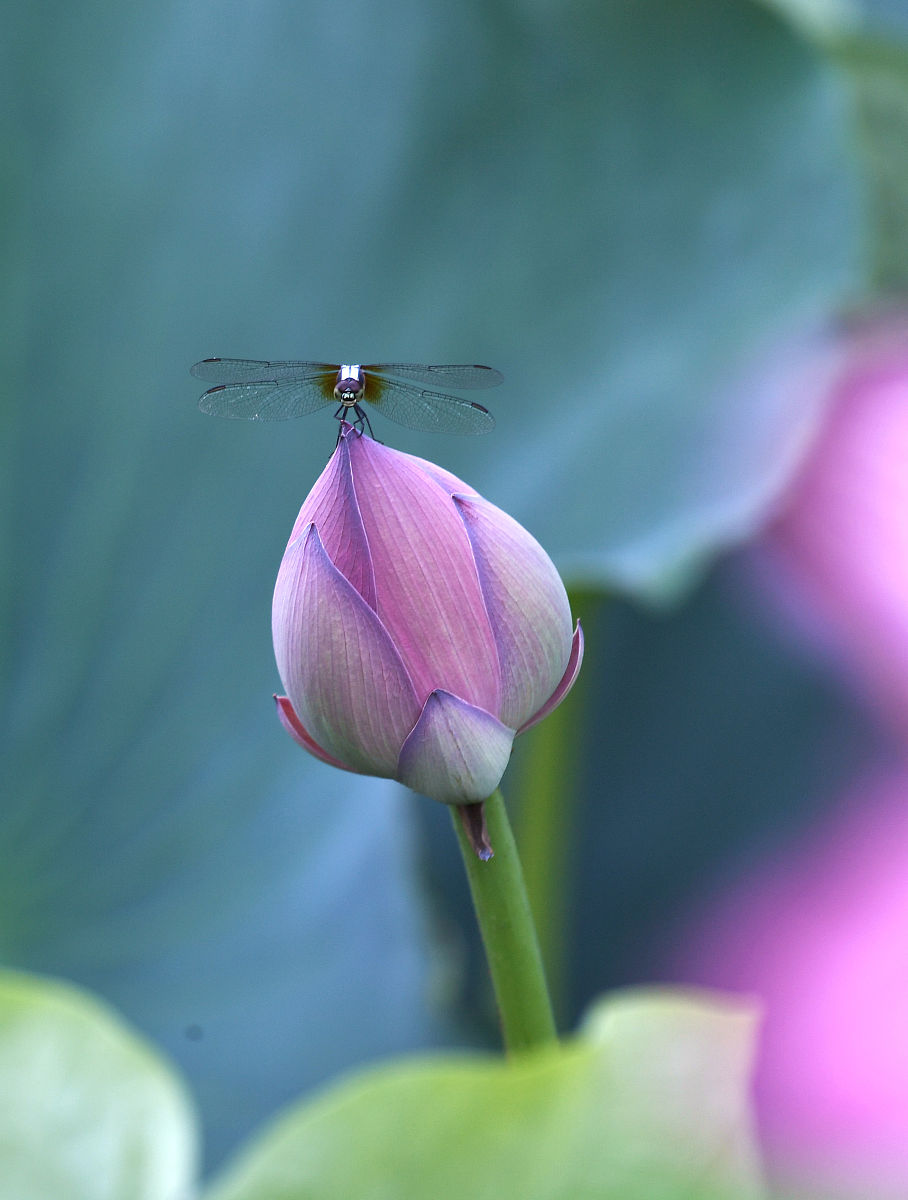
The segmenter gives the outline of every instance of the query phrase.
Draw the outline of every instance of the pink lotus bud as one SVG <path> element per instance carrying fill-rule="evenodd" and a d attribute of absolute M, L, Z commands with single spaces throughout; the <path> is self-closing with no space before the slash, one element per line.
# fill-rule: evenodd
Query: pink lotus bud
<path fill-rule="evenodd" d="M 525 529 L 454 476 L 427 461 L 388 448 L 344 425 L 337 449 L 301 508 L 279 571 L 273 602 L 273 638 L 278 668 L 287 696 L 277 698 L 279 718 L 294 738 L 315 757 L 349 771 L 393 778 L 444 803 L 463 805 L 482 801 L 495 790 L 508 763 L 514 737 L 555 708 L 575 683 L 584 647 L 579 623 L 573 634 L 566 591 L 550 559 Z"/>

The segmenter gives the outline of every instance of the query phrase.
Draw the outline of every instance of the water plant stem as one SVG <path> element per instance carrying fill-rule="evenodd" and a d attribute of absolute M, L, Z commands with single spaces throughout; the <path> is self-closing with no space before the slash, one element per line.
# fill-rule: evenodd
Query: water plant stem
<path fill-rule="evenodd" d="M 486 862 L 479 858 L 455 809 L 452 813 L 495 991 L 506 1049 L 510 1053 L 556 1041 L 557 1034 L 538 941 L 519 858 L 501 792 L 497 790 L 484 803 L 485 820 L 494 856 Z"/>

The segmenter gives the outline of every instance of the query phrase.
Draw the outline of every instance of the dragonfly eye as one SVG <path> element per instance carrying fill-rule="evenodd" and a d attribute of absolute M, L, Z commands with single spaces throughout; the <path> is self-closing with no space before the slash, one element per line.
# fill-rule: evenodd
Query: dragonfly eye
<path fill-rule="evenodd" d="M 352 377 L 346 377 L 338 380 L 335 386 L 334 391 L 335 398 L 342 402 L 348 403 L 355 402 L 362 396 L 363 390 L 363 382 L 359 379 Z"/>

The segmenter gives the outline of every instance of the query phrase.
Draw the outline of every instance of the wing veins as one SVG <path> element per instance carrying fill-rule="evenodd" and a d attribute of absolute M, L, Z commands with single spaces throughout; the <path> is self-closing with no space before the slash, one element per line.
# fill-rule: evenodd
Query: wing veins
<path fill-rule="evenodd" d="M 363 371 L 399 377 L 433 385 L 437 383 L 461 390 L 482 389 L 499 385 L 503 380 L 502 374 L 493 368 L 475 364 L 446 364 L 380 363 L 362 366 Z"/>
<path fill-rule="evenodd" d="M 190 368 L 190 374 L 204 381 L 224 385 L 290 380 L 297 381 L 324 376 L 335 376 L 338 369 L 336 365 L 305 361 L 280 361 L 276 362 L 244 359 L 211 358 L 198 362 Z"/>
<path fill-rule="evenodd" d="M 333 390 L 328 390 L 323 375 L 305 379 L 261 380 L 245 383 L 222 384 L 207 391 L 200 397 L 199 406 L 203 412 L 213 415 L 238 419 L 263 420 L 284 420 L 306 415 L 334 402 Z"/>
<path fill-rule="evenodd" d="M 371 397 L 368 382 L 363 399 L 372 404 L 389 419 L 407 428 L 424 431 L 438 431 L 467 434 L 488 433 L 495 425 L 494 417 L 485 407 L 467 399 L 428 389 L 421 389 L 413 385 L 382 377 Z"/>

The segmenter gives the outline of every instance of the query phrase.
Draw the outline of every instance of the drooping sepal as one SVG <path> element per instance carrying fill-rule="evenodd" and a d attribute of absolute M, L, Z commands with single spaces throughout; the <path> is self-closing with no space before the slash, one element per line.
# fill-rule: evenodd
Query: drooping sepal
<path fill-rule="evenodd" d="M 445 691 L 436 690 L 428 698 L 419 719 L 403 745 L 398 763 L 397 778 L 412 789 L 444 803 L 461 804 L 481 801 L 490 795 L 499 784 L 510 757 L 514 732 L 488 713 Z"/>

